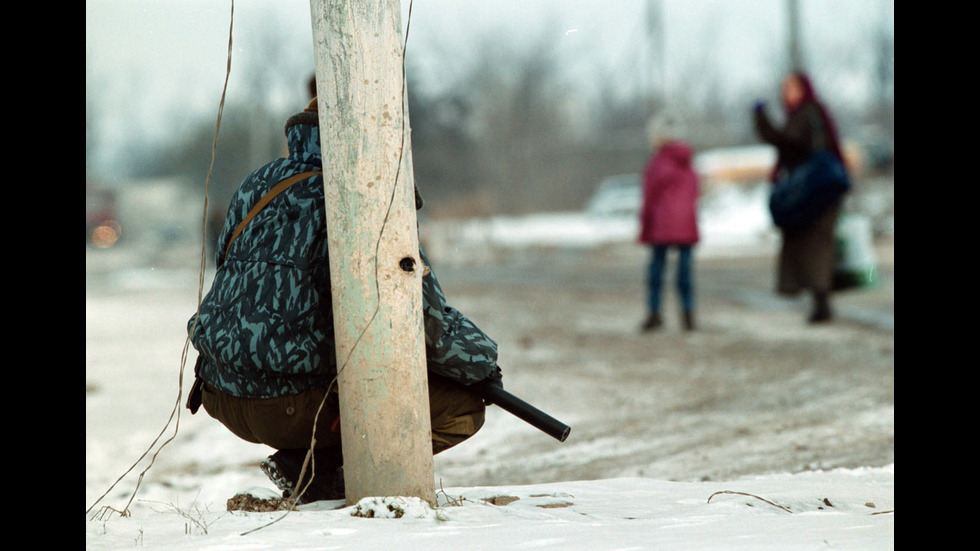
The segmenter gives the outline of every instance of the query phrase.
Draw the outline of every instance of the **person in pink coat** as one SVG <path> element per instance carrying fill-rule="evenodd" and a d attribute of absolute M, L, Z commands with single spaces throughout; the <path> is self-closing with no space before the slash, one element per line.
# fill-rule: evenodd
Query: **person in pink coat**
<path fill-rule="evenodd" d="M 699 191 L 699 178 L 693 167 L 693 148 L 681 138 L 682 133 L 679 121 L 670 115 L 663 115 L 652 121 L 650 135 L 654 150 L 643 173 L 643 201 L 640 213 L 640 242 L 653 248 L 647 274 L 648 292 L 648 316 L 642 325 L 643 332 L 662 326 L 661 301 L 663 274 L 666 268 L 669 249 L 677 249 L 676 281 L 682 311 L 682 323 L 686 330 L 693 330 L 695 304 L 694 293 L 693 248 L 699 241 L 697 206 Z"/>

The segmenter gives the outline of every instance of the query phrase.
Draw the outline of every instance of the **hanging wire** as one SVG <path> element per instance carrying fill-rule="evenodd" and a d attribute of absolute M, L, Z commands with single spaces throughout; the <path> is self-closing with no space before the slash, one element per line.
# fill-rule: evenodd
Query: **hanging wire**
<path fill-rule="evenodd" d="M 212 143 L 210 164 L 205 182 L 204 207 L 202 217 L 202 244 L 198 286 L 197 310 L 182 351 L 178 382 L 178 396 L 170 417 L 164 427 L 145 452 L 91 505 L 86 510 L 86 515 L 107 496 L 151 451 L 175 419 L 174 432 L 153 454 L 149 465 L 140 473 L 136 486 L 122 511 L 105 505 L 98 516 L 107 512 L 116 512 L 123 516 L 130 516 L 129 508 L 141 485 L 144 476 L 149 470 L 164 447 L 176 438 L 179 426 L 183 376 L 190 345 L 190 339 L 196 327 L 202 301 L 206 263 L 207 223 L 210 181 L 212 176 L 219 134 L 230 74 L 233 48 L 234 0 L 231 0 L 231 10 L 225 79 L 218 110 L 214 138 Z M 410 0 L 404 40 L 402 50 L 402 104 L 401 139 L 393 188 L 375 247 L 375 295 L 380 297 L 378 257 L 382 237 L 389 220 L 401 172 L 405 144 L 406 116 L 405 94 L 407 77 L 405 60 L 414 0 Z M 318 420 L 326 399 L 336 382 L 339 375 L 349 362 L 358 345 L 378 314 L 381 306 L 378 302 L 371 317 L 351 348 L 343 363 L 338 366 L 337 373 L 329 385 L 314 420 L 313 431 L 315 436 Z M 310 479 L 299 492 L 289 498 L 286 513 L 272 522 L 241 534 L 246 535 L 276 523 L 286 516 L 312 482 L 314 476 L 311 472 Z M 307 466 L 315 470 L 315 464 L 312 460 L 316 439 L 311 436 L 311 444 L 301 470 L 299 480 L 303 479 Z"/>
<path fill-rule="evenodd" d="M 136 485 L 125 507 L 120 511 L 105 505 L 100 511 L 100 518 L 104 512 L 116 512 L 123 516 L 130 516 L 129 508 L 141 485 L 144 476 L 153 465 L 157 457 L 164 447 L 176 438 L 179 428 L 183 378 L 190 344 L 190 338 L 196 326 L 202 300 L 207 253 L 207 224 L 210 180 L 212 176 L 219 134 L 231 68 L 234 20 L 234 0 L 231 0 L 231 6 L 225 79 L 218 110 L 214 138 L 212 143 L 210 164 L 205 181 L 204 206 L 202 218 L 202 242 L 199 278 L 197 308 L 193 323 L 185 341 L 181 356 L 181 363 L 178 376 L 178 392 L 176 402 L 166 424 L 144 453 L 91 505 L 86 510 L 86 515 L 107 496 L 151 451 L 166 431 L 170 424 L 175 421 L 173 435 L 163 442 L 152 456 L 149 464 L 140 472 Z"/>

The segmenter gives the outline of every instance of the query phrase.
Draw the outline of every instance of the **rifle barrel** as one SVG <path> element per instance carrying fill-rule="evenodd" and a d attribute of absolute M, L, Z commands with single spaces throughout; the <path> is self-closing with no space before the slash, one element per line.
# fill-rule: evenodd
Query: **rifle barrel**
<path fill-rule="evenodd" d="M 469 387 L 477 394 L 549 435 L 564 443 L 572 428 L 523 400 L 499 387 L 482 381 Z"/>

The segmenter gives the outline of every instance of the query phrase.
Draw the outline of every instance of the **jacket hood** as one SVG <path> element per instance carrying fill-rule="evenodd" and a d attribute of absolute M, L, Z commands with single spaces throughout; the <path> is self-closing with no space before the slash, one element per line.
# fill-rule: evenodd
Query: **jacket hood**
<path fill-rule="evenodd" d="M 663 155 L 671 159 L 678 164 L 683 166 L 687 166 L 691 164 L 693 157 L 693 150 L 686 142 L 676 140 L 670 141 L 662 145 L 660 151 Z"/>
<path fill-rule="evenodd" d="M 316 97 L 303 111 L 292 116 L 286 121 L 285 132 L 290 158 L 301 162 L 322 166 L 321 145 L 318 124 L 318 114 Z"/>
<path fill-rule="evenodd" d="M 289 150 L 289 159 L 322 167 L 322 154 L 318 122 L 318 108 L 317 99 L 313 98 L 309 105 L 301 112 L 288 118 L 285 127 L 285 133 Z M 414 190 L 416 211 L 423 207 L 423 200 L 416 185 Z"/>

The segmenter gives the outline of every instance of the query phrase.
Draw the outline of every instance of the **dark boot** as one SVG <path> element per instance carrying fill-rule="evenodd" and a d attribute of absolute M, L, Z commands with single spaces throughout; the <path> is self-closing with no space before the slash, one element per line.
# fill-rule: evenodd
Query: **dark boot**
<path fill-rule="evenodd" d="M 829 293 L 825 292 L 813 292 L 813 310 L 808 320 L 809 323 L 824 323 L 832 320 L 832 313 L 829 301 Z"/>
<path fill-rule="evenodd" d="M 325 448 L 315 450 L 313 460 L 308 464 L 299 488 L 303 493 L 297 503 L 302 504 L 318 501 L 343 499 L 345 495 L 342 456 L 338 448 Z M 260 468 L 279 489 L 283 491 L 283 496 L 288 497 L 296 493 L 296 483 L 308 450 L 304 449 L 279 450 L 260 464 Z M 315 476 L 310 484 L 310 477 L 315 462 Z"/>
<path fill-rule="evenodd" d="M 641 327 L 641 332 L 647 332 L 658 328 L 662 325 L 662 321 L 661 317 L 658 313 L 656 314 L 650 314 L 646 320 L 643 323 Z"/>
<path fill-rule="evenodd" d="M 692 311 L 684 311 L 682 315 L 683 326 L 685 330 L 689 331 L 693 331 L 695 329 L 694 316 Z"/>

